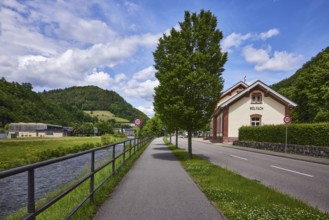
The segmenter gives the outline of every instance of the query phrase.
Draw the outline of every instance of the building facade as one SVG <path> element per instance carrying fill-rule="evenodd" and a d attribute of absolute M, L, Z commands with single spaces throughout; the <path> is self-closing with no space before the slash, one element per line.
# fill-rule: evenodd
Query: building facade
<path fill-rule="evenodd" d="M 61 137 L 68 136 L 72 130 L 72 128 L 65 127 L 57 125 L 48 124 L 40 123 L 11 123 L 9 126 L 9 133 L 14 133 L 18 137 Z"/>
<path fill-rule="evenodd" d="M 297 104 L 278 93 L 261 81 L 257 81 L 249 86 L 243 82 L 239 82 L 224 92 L 221 96 L 212 118 L 210 126 L 210 134 L 212 139 L 221 143 L 228 143 L 238 139 L 238 131 L 241 126 L 248 126 L 275 125 L 284 123 L 283 119 L 285 116 L 290 114 L 291 109 L 297 105 Z"/>

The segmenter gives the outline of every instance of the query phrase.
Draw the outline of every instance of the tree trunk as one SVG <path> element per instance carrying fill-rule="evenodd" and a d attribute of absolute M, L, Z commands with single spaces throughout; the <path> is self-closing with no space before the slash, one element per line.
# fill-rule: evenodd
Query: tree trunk
<path fill-rule="evenodd" d="M 176 149 L 178 149 L 178 129 L 176 129 Z"/>
<path fill-rule="evenodd" d="M 170 136 L 170 143 L 172 143 L 172 134 L 170 133 L 169 132 Z"/>
<path fill-rule="evenodd" d="M 193 157 L 192 152 L 192 132 L 190 131 L 188 131 L 188 154 L 190 159 L 194 158 Z"/>

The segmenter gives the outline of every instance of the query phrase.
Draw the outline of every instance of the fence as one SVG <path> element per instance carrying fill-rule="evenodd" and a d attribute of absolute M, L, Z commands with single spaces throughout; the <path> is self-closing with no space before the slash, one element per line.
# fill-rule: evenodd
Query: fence
<path fill-rule="evenodd" d="M 0 172 L 0 179 L 3 178 L 15 175 L 20 173 L 27 172 L 28 174 L 27 185 L 28 183 L 27 192 L 27 212 L 29 213 L 20 219 L 34 219 L 38 215 L 54 204 L 65 196 L 80 185 L 89 179 L 90 179 L 90 185 L 89 194 L 67 215 L 65 219 L 69 219 L 85 202 L 89 200 L 93 203 L 94 200 L 93 195 L 109 178 L 115 174 L 115 173 L 125 162 L 128 159 L 144 146 L 149 141 L 153 138 L 139 138 L 137 139 L 132 139 L 117 143 L 103 146 L 89 150 L 77 153 L 32 164 L 20 167 L 7 170 Z M 35 201 L 35 176 L 34 178 L 35 169 L 66 160 L 73 158 L 78 157 L 86 154 L 90 154 L 90 170 L 89 174 L 85 176 L 53 198 L 36 208 Z M 112 146 L 112 158 L 106 162 L 96 169 L 95 168 L 95 152 L 101 150 L 111 148 Z M 95 186 L 94 181 L 94 175 L 101 170 L 110 164 L 112 164 L 112 171 L 99 185 Z M 123 150 L 116 155 L 116 146 L 123 145 Z M 116 168 L 116 160 L 120 157 L 122 157 L 122 161 Z M 128 157 L 125 155 L 128 154 Z"/>

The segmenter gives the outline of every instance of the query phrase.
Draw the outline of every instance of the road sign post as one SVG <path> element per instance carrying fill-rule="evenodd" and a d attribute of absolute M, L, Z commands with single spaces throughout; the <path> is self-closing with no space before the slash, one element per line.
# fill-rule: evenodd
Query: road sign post
<path fill-rule="evenodd" d="M 287 143 L 288 135 L 288 131 L 287 127 L 288 129 L 288 124 L 292 123 L 291 122 L 291 117 L 288 115 L 286 115 L 283 119 L 284 122 L 286 127 L 285 142 L 285 147 L 284 152 L 287 152 Z"/>

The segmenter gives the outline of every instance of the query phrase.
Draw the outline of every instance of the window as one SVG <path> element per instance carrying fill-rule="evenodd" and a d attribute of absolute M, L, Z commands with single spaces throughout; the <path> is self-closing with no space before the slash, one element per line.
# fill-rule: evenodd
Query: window
<path fill-rule="evenodd" d="M 252 117 L 251 120 L 251 126 L 260 126 L 261 122 L 261 118 L 259 117 Z"/>
<path fill-rule="evenodd" d="M 251 103 L 254 104 L 261 104 L 262 102 L 262 97 L 261 93 L 253 93 L 252 96 Z"/>

